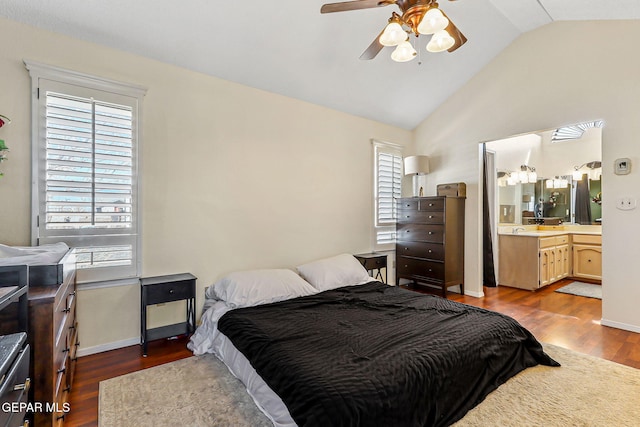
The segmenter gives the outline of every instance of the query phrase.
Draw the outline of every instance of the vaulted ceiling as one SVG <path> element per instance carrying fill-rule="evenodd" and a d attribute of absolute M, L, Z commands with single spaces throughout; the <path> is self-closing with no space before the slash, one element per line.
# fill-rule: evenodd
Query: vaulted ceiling
<path fill-rule="evenodd" d="M 440 0 L 440 7 L 466 36 L 469 41 L 453 53 L 428 53 L 424 48 L 426 41 L 418 39 L 418 58 L 410 62 L 397 64 L 390 59 L 391 48 L 385 48 L 374 60 L 364 61 L 358 57 L 382 30 L 393 11 L 400 11 L 395 5 L 362 10 L 327 14 L 319 13 L 324 0 L 254 0 L 220 2 L 207 0 L 172 1 L 166 0 L 66 0 L 62 3 L 43 0 L 1 0 L 0 16 L 62 34 L 140 55 L 260 89 L 284 95 L 407 129 L 413 129 L 435 109 L 516 38 L 523 33 L 555 21 L 609 19 L 640 19 L 640 0 Z"/>

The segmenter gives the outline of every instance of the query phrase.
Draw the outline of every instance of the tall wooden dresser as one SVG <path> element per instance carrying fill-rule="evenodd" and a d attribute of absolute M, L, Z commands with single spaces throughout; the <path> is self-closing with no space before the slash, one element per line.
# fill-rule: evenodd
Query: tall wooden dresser
<path fill-rule="evenodd" d="M 39 268 L 30 267 L 29 280 L 29 334 L 33 355 L 32 371 L 34 380 L 32 384 L 33 393 L 32 398 L 34 402 L 41 402 L 45 409 L 34 413 L 34 426 L 54 426 L 59 427 L 64 424 L 65 415 L 69 410 L 69 399 L 76 359 L 76 351 L 79 344 L 76 311 L 75 255 L 71 250 L 58 264 L 43 266 Z"/>
<path fill-rule="evenodd" d="M 397 199 L 396 248 L 396 286 L 400 285 L 401 279 L 408 279 L 412 284 L 438 288 L 445 298 L 448 287 L 460 285 L 461 293 L 464 293 L 464 197 L 453 197 L 438 196 L 434 197 L 417 197 Z"/>

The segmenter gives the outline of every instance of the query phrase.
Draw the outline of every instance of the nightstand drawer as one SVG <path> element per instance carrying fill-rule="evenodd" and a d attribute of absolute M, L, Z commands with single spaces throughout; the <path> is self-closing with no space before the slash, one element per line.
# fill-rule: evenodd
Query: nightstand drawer
<path fill-rule="evenodd" d="M 193 290 L 191 284 L 192 281 L 182 281 L 180 282 L 174 282 L 154 285 L 145 287 L 146 293 L 146 303 L 149 305 L 167 302 L 178 301 L 194 297 Z"/>

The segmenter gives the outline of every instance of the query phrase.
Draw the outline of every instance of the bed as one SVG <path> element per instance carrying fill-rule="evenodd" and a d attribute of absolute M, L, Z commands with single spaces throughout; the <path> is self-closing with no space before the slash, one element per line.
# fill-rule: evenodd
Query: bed
<path fill-rule="evenodd" d="M 229 275 L 207 291 L 211 305 L 203 315 L 201 325 L 191 339 L 188 347 L 196 354 L 214 352 L 244 384 L 258 406 L 277 426 L 447 426 L 460 419 L 497 387 L 522 370 L 540 364 L 555 366 L 560 365 L 544 353 L 542 347 L 532 334 L 508 316 L 430 295 L 424 295 L 374 281 L 352 256 L 342 255 L 299 266 L 297 274 L 289 270 L 241 272 Z"/>

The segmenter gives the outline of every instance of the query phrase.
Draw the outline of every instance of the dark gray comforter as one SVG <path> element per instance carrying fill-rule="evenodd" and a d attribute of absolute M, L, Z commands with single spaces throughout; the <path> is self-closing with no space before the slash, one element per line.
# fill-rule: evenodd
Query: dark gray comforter
<path fill-rule="evenodd" d="M 446 426 L 460 419 L 502 383 L 525 368 L 539 364 L 560 366 L 544 353 L 541 346 L 531 333 L 508 316 L 444 299 L 392 287 L 379 282 L 372 282 L 364 285 L 339 288 L 314 295 L 262 306 L 231 310 L 220 319 L 218 327 L 247 358 L 266 383 L 282 398 L 298 426 Z"/>

